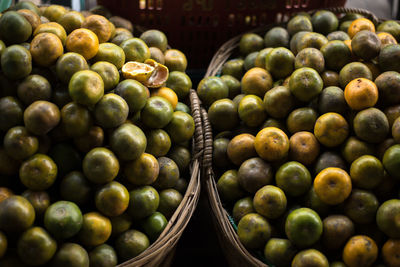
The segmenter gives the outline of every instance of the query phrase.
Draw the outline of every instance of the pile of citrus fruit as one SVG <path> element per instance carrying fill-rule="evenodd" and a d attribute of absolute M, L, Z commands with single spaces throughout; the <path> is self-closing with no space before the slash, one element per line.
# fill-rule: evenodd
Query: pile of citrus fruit
<path fill-rule="evenodd" d="M 169 48 L 165 34 L 157 30 L 148 30 L 134 37 L 132 23 L 119 17 L 107 17 L 89 12 L 70 11 L 61 6 L 36 7 L 32 2 L 20 2 L 0 16 L 0 54 L 1 58 L 0 89 L 0 243 L 0 267 L 45 266 L 64 267 L 113 266 L 139 255 L 157 239 L 180 204 L 187 188 L 191 155 L 190 149 L 195 127 L 187 102 L 192 82 L 186 74 L 187 60 L 182 52 Z"/>
<path fill-rule="evenodd" d="M 219 195 L 237 225 L 237 233 L 242 244 L 252 252 L 262 251 L 265 262 L 275 266 L 309 267 L 337 267 L 400 266 L 400 209 L 399 190 L 400 168 L 400 85 L 400 25 L 394 21 L 387 21 L 378 25 L 356 13 L 338 17 L 330 11 L 319 11 L 311 15 L 299 14 L 291 18 L 285 27 L 273 27 L 263 37 L 254 33 L 242 35 L 238 48 L 238 57 L 227 61 L 221 69 L 222 76 L 203 78 L 197 89 L 199 97 L 208 108 L 208 116 L 214 133 L 213 152 L 213 163 Z"/>

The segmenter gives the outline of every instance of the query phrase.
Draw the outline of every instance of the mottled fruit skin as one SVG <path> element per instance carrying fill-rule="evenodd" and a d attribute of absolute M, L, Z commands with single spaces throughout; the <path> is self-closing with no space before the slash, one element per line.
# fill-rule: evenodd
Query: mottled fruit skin
<path fill-rule="evenodd" d="M 393 71 L 400 72 L 400 66 L 399 62 L 400 56 L 400 45 L 396 44 L 392 45 L 389 45 L 383 48 L 380 52 L 378 58 L 379 66 L 382 71 Z"/>
<path fill-rule="evenodd" d="M 392 267 L 399 266 L 400 264 L 399 254 L 400 250 L 400 243 L 398 239 L 388 239 L 390 240 L 386 241 L 382 248 L 382 256 L 385 263 L 390 267 Z"/>
<path fill-rule="evenodd" d="M 239 183 L 238 175 L 236 170 L 228 170 L 219 178 L 217 184 L 217 188 L 218 192 L 223 200 L 227 202 L 230 202 L 238 200 L 240 198 L 245 196 L 245 192 L 241 187 Z"/>
<path fill-rule="evenodd" d="M 23 162 L 20 168 L 19 172 L 19 176 L 22 183 L 27 187 L 32 190 L 45 190 L 52 186 L 56 179 L 58 171 L 58 168 L 56 164 L 53 159 L 43 154 L 35 154 Z"/>
<path fill-rule="evenodd" d="M 192 116 L 184 112 L 180 111 L 175 111 L 172 116 L 171 120 L 165 129 L 168 133 L 174 143 L 183 143 L 190 140 L 194 134 L 195 130 L 195 124 Z"/>
<path fill-rule="evenodd" d="M 287 239 L 277 238 L 271 238 L 267 243 L 265 246 L 264 251 L 264 255 L 267 260 L 276 266 L 289 266 L 292 260 L 295 255 L 297 250 L 293 244 Z"/>
<path fill-rule="evenodd" d="M 400 102 L 400 75 L 398 72 L 392 71 L 387 71 L 382 73 L 375 79 L 375 83 L 378 89 L 379 93 L 379 101 L 383 103 L 385 105 L 399 104 Z"/>
<path fill-rule="evenodd" d="M 161 189 L 165 189 L 174 187 L 179 178 L 180 174 L 179 168 L 175 162 L 171 159 L 167 157 L 161 157 L 156 160 L 158 160 L 159 168 L 159 174 L 157 179 L 154 184 L 154 186 Z"/>
<path fill-rule="evenodd" d="M 378 255 L 378 249 L 376 243 L 370 237 L 361 235 L 357 235 L 352 237 L 346 244 L 344 248 L 342 257 L 346 265 L 350 267 L 365 266 L 367 267 L 372 265 L 376 260 Z"/>
<path fill-rule="evenodd" d="M 321 47 L 321 51 L 326 60 L 325 65 L 327 69 L 331 70 L 338 71 L 344 66 L 350 62 L 352 56 L 351 51 L 343 41 L 335 40 L 333 40 Z"/>
<path fill-rule="evenodd" d="M 239 222 L 241 218 L 250 213 L 254 213 L 256 212 L 253 206 L 253 201 L 251 197 L 246 197 L 237 201 L 234 206 L 232 211 L 232 215 L 236 223 L 238 223 Z"/>
<path fill-rule="evenodd" d="M 9 129 L 4 137 L 4 147 L 8 155 L 17 160 L 22 160 L 31 156 L 36 153 L 39 147 L 39 143 L 38 138 L 28 133 L 25 127 L 18 126 Z"/>
<path fill-rule="evenodd" d="M 293 71 L 294 67 L 295 58 L 292 52 L 288 49 L 281 47 L 277 48 L 274 48 L 271 52 L 267 54 L 266 59 L 266 69 L 271 73 L 274 78 L 278 79 L 287 77 Z"/>
<path fill-rule="evenodd" d="M 227 151 L 226 151 L 229 158 L 233 163 L 237 165 L 241 165 L 244 161 L 250 158 L 257 156 L 254 144 L 255 137 L 253 135 L 249 134 L 242 134 L 234 137 L 229 143 L 227 147 Z"/>
<path fill-rule="evenodd" d="M 263 216 L 270 219 L 274 219 L 279 217 L 286 211 L 287 201 L 285 193 L 278 187 L 270 185 L 268 185 L 259 189 L 254 196 L 253 201 L 253 205 L 256 211 Z"/>
<path fill-rule="evenodd" d="M 264 45 L 264 41 L 263 38 L 256 34 L 252 33 L 248 33 L 248 34 L 243 35 L 241 39 L 240 38 L 239 47 L 240 53 L 244 55 L 250 54 L 251 52 L 258 51 L 262 49 Z"/>
<path fill-rule="evenodd" d="M 349 127 L 347 122 L 340 114 L 331 112 L 330 113 L 326 113 L 320 116 L 317 120 L 315 124 L 314 130 L 314 134 L 320 143 L 328 147 L 334 147 L 339 145 L 344 142 L 347 137 L 349 133 Z"/>
<path fill-rule="evenodd" d="M 85 105 L 89 107 L 93 107 L 96 103 L 100 101 L 104 94 L 104 83 L 100 75 L 93 71 L 89 70 L 82 70 L 73 74 L 69 82 L 68 87 L 69 93 L 72 99 L 76 102 L 80 104 Z"/>
<path fill-rule="evenodd" d="M 370 143 L 379 143 L 385 140 L 389 131 L 389 123 L 384 113 L 378 109 L 374 108 L 369 108 L 358 112 L 353 122 L 353 127 L 356 135 L 361 139 Z"/>
<path fill-rule="evenodd" d="M 311 32 L 313 29 L 312 23 L 309 17 L 301 15 L 296 15 L 298 16 L 295 16 L 289 20 L 287 27 L 289 33 L 292 37 L 297 33 L 301 31 L 306 32 Z"/>
<path fill-rule="evenodd" d="M 323 87 L 323 82 L 317 71 L 313 69 L 307 67 L 303 67 L 298 69 L 292 73 L 290 77 L 289 84 L 289 88 L 294 96 L 301 101 L 309 101 L 318 95 L 322 91 Z"/>
<path fill-rule="evenodd" d="M 352 50 L 355 55 L 365 60 L 369 60 L 378 56 L 379 52 L 380 52 L 381 42 L 378 36 L 373 32 L 366 30 L 364 30 L 357 33 L 356 34 L 352 39 L 351 44 Z"/>
<path fill-rule="evenodd" d="M 348 239 L 350 237 L 354 234 L 355 228 L 353 222 L 347 217 L 343 215 L 330 215 L 323 220 L 323 232 L 322 239 L 324 246 L 331 250 L 335 250 L 341 248 Z"/>
<path fill-rule="evenodd" d="M 167 132 L 161 129 L 157 129 L 147 132 L 146 138 L 147 140 L 146 152 L 152 154 L 152 155 L 157 157 L 164 156 L 167 154 L 171 147 L 171 139 Z"/>
<path fill-rule="evenodd" d="M 348 83 L 357 78 L 367 78 L 365 79 L 373 80 L 372 72 L 370 70 L 366 65 L 360 62 L 351 62 L 346 65 L 340 70 L 339 75 L 339 80 L 340 86 L 341 88 L 345 88 Z"/>
<path fill-rule="evenodd" d="M 295 67 L 296 69 L 304 67 L 308 67 L 313 69 L 320 73 L 324 70 L 325 62 L 324 56 L 318 49 L 314 48 L 306 48 L 302 50 L 296 55 L 295 62 Z"/>
<path fill-rule="evenodd" d="M 159 195 L 160 197 L 160 201 L 158 209 L 159 213 L 160 212 L 168 219 L 170 219 L 173 215 L 176 209 L 177 209 L 181 202 L 183 198 L 182 194 L 177 190 L 175 189 L 166 189 L 162 191 L 161 191 Z"/>
<path fill-rule="evenodd" d="M 54 104 L 50 102 L 46 101 L 35 101 L 29 106 L 25 109 L 24 114 L 24 123 L 27 130 L 36 135 L 43 135 L 47 133 L 58 125 L 60 121 L 60 111 L 58 107 Z"/>
<path fill-rule="evenodd" d="M 241 92 L 247 95 L 250 94 L 256 95 L 260 97 L 263 97 L 268 90 L 271 89 L 273 82 L 271 74 L 263 68 L 255 67 L 247 71 L 243 77 L 241 81 Z"/>
<path fill-rule="evenodd" d="M 313 164 L 319 154 L 320 150 L 320 146 L 318 141 L 316 137 L 312 133 L 304 131 L 296 133 L 290 137 L 289 142 L 290 147 L 289 154 L 290 158 L 303 164 L 308 165 Z"/>
<path fill-rule="evenodd" d="M 267 47 L 288 47 L 289 45 L 289 39 L 290 39 L 288 31 L 284 28 L 280 27 L 274 27 L 265 34 L 264 39 L 264 46 Z"/>
<path fill-rule="evenodd" d="M 258 189 L 265 185 L 269 184 L 273 180 L 273 175 L 272 166 L 260 158 L 251 158 L 243 162 L 240 167 L 238 173 L 239 182 L 243 188 L 247 191 L 251 193 L 255 193 Z"/>
<path fill-rule="evenodd" d="M 246 248 L 253 249 L 261 248 L 270 237 L 271 235 L 271 228 L 268 222 L 265 218 L 260 215 L 256 213 L 251 213 L 246 215 L 239 221 L 238 228 L 238 233 L 239 239 Z"/>
<path fill-rule="evenodd" d="M 342 115 L 344 115 L 348 108 L 347 104 L 344 97 L 344 93 L 342 89 L 340 87 L 334 86 L 329 86 L 324 88 L 319 96 L 318 101 L 318 109 L 321 114 L 332 112 L 338 113 Z M 326 85 L 325 79 L 324 81 L 324 85 Z"/>
<path fill-rule="evenodd" d="M 313 249 L 307 249 L 309 250 L 304 250 L 298 253 L 294 258 L 292 262 L 292 267 L 306 267 L 311 266 L 326 267 L 330 266 L 327 258 L 322 253 L 317 250 Z"/>
<path fill-rule="evenodd" d="M 164 128 L 172 120 L 173 114 L 173 110 L 172 106 L 169 101 L 162 97 L 157 96 L 153 96 L 148 99 L 145 105 L 141 111 L 140 115 L 143 122 L 147 127 L 156 129 L 160 128 Z"/>

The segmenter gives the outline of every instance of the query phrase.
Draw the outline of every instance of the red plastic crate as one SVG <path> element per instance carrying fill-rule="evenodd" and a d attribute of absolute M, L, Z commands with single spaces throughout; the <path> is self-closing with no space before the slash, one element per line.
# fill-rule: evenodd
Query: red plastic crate
<path fill-rule="evenodd" d="M 98 4 L 105 6 L 114 14 L 131 20 L 133 24 L 143 26 L 149 29 L 153 28 L 161 30 L 167 34 L 170 46 L 182 50 L 188 58 L 189 68 L 193 69 L 200 68 L 205 68 L 220 45 L 234 36 L 259 26 L 275 22 L 284 22 L 294 13 L 328 7 L 344 6 L 346 0 L 112 0 L 98 0 Z"/>

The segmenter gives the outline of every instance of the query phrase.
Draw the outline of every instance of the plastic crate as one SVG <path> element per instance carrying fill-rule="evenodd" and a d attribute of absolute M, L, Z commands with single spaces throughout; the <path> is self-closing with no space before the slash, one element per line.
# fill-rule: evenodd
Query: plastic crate
<path fill-rule="evenodd" d="M 129 19 L 136 25 L 163 30 L 167 35 L 171 46 L 182 50 L 188 58 L 189 68 L 205 68 L 218 48 L 227 40 L 238 34 L 254 28 L 260 26 L 275 22 L 285 22 L 292 13 L 311 10 L 319 8 L 343 6 L 347 0 L 112 0 L 98 0 L 98 4 L 105 6 L 114 14 Z"/>

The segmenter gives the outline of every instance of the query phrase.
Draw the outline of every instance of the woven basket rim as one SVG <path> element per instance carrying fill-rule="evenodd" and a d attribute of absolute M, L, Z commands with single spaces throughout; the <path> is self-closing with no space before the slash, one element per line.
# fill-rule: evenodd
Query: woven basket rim
<path fill-rule="evenodd" d="M 118 267 L 159 266 L 163 261 L 171 252 L 173 253 L 176 245 L 188 223 L 195 209 L 196 209 L 200 194 L 200 160 L 202 157 L 204 149 L 202 122 L 200 112 L 200 101 L 195 90 L 191 89 L 189 95 L 191 106 L 191 110 L 192 116 L 195 122 L 195 133 L 193 138 L 192 153 L 192 161 L 190 165 L 190 181 L 185 194 L 180 204 L 177 209 L 169 220 L 167 226 L 155 242 L 152 243 L 146 250 L 136 257 L 118 265 Z"/>
<path fill-rule="evenodd" d="M 212 163 L 213 135 L 211 125 L 209 121 L 206 109 L 202 107 L 201 112 L 203 122 L 204 134 L 203 173 L 202 179 L 203 185 L 206 189 L 213 219 L 214 225 L 217 231 L 217 235 L 220 240 L 220 244 L 228 260 L 233 259 L 230 263 L 234 266 L 260 266 L 267 267 L 269 266 L 249 252 L 241 243 L 236 232 L 228 218 L 229 212 L 225 209 L 219 196 L 215 179 Z M 208 67 L 204 78 L 217 75 L 225 62 L 229 59 L 239 44 L 240 38 L 247 33 L 266 33 L 271 27 L 286 25 L 286 23 L 279 23 L 269 24 L 238 35 L 229 40 L 222 45 L 214 55 Z M 308 13 L 312 14 L 319 10 L 328 10 L 338 14 L 357 13 L 361 14 L 370 19 L 375 25 L 386 20 L 377 18 L 373 13 L 367 10 L 359 8 L 331 7 L 333 8 L 323 8 L 310 11 Z"/>

